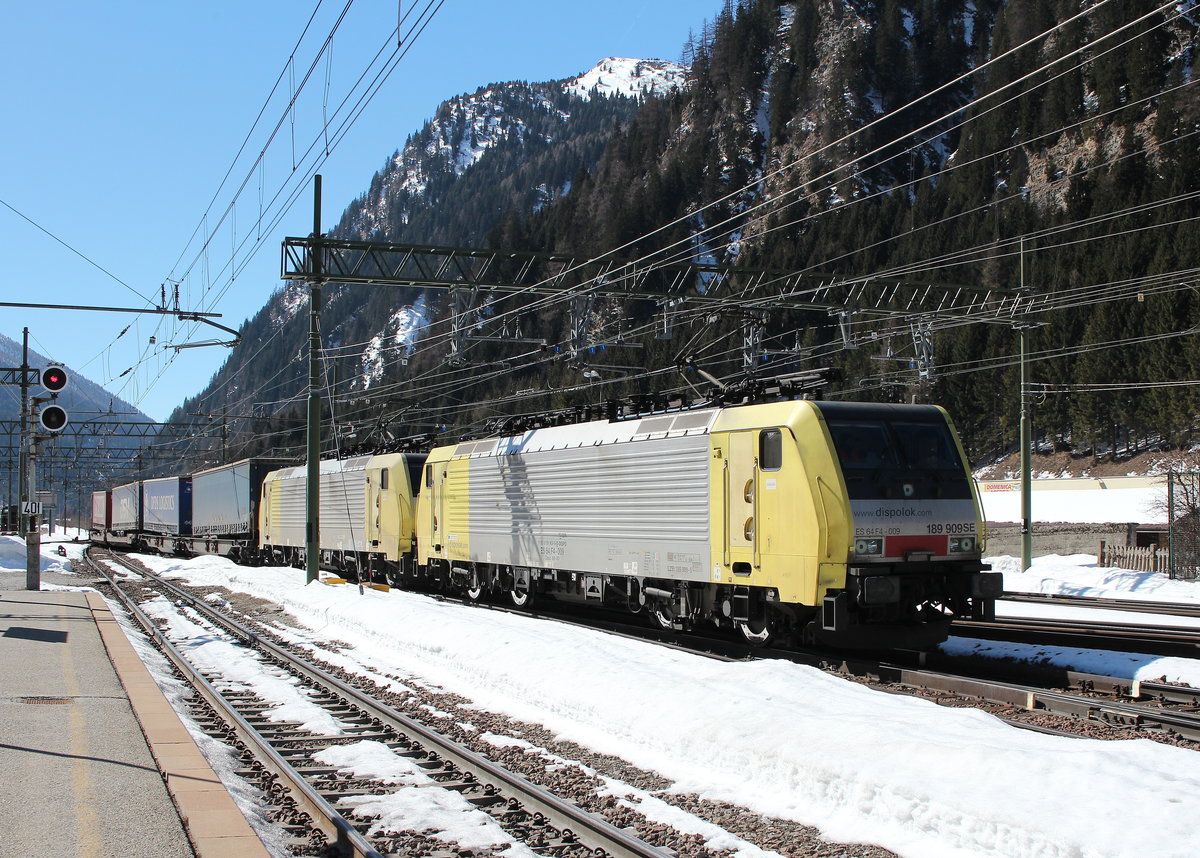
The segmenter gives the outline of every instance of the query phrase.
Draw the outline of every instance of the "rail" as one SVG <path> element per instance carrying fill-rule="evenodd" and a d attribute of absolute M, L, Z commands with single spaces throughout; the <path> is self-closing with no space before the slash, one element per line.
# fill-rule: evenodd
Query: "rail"
<path fill-rule="evenodd" d="M 347 858 L 384 858 L 359 832 L 303 778 L 203 675 L 198 672 L 140 608 L 116 583 L 107 570 L 86 553 L 85 558 L 92 569 L 108 580 L 116 596 L 188 682 L 220 716 L 267 770 L 280 779 L 300 808 L 304 810 L 335 847 L 338 855 Z"/>
<path fill-rule="evenodd" d="M 515 798 L 533 814 L 540 814 L 553 827 L 561 830 L 566 841 L 576 840 L 591 850 L 593 855 L 614 858 L 663 858 L 666 854 L 636 837 L 560 798 L 400 713 L 214 609 L 183 589 L 143 569 L 130 567 L 229 633 L 315 683 L 325 687 L 362 710 L 380 723 L 433 749 L 444 759 L 482 783 L 493 785 L 503 793 Z"/>

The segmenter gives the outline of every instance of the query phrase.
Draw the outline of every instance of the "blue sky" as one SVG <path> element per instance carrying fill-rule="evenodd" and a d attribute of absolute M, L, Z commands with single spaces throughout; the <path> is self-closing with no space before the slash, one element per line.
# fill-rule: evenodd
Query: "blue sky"
<path fill-rule="evenodd" d="M 178 281 L 182 309 L 223 314 L 213 321 L 235 329 L 265 303 L 278 281 L 281 239 L 312 231 L 311 184 L 298 181 L 324 149 L 324 116 L 339 117 L 337 105 L 387 39 L 402 12 L 413 16 L 430 2 L 356 0 L 332 41 L 332 59 L 318 61 L 291 114 L 285 108 L 345 5 L 345 1 L 214 0 L 204 3 L 43 1 L 8 5 L 0 38 L 0 68 L 5 84 L 6 133 L 0 136 L 0 199 L 109 272 L 104 273 L 9 209 L 0 205 L 0 242 L 5 260 L 0 301 L 126 307 L 154 306 L 168 277 Z M 577 75 L 608 55 L 678 60 L 685 40 L 718 12 L 722 0 L 612 0 L 597 5 L 553 0 L 444 0 L 377 94 L 323 161 L 323 225 L 328 228 L 383 164 L 446 98 L 492 82 L 559 79 Z M 168 346 L 222 337 L 221 331 L 148 315 L 0 308 L 0 331 L 19 342 L 26 326 L 35 349 L 70 366 L 160 420 L 206 383 L 228 354 L 221 346 L 174 350 Z M 288 214 L 270 199 L 279 188 L 297 197 Z M 316 14 L 305 38 L 296 45 L 315 8 Z M 304 158 L 307 147 L 318 140 L 316 154 Z M 257 227 L 263 213 L 275 222 Z M 233 207 L 234 190 L 246 184 Z M 250 132 L 264 105 L 263 120 Z"/>

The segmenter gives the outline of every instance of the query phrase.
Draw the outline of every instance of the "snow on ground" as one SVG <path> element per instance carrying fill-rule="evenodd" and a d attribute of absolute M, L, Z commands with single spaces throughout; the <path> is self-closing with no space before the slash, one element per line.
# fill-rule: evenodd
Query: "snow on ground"
<path fill-rule="evenodd" d="M 1033 558 L 1031 569 L 1021 572 L 1019 558 L 1005 556 L 986 558 L 994 570 L 1005 573 L 1005 590 L 1012 592 L 1053 594 L 1100 598 L 1143 600 L 1150 602 L 1194 602 L 1199 598 L 1200 584 L 1191 581 L 1170 579 L 1164 574 L 1116 568 L 1096 568 L 1096 555 L 1080 554 L 1071 556 L 1050 555 Z"/>
<path fill-rule="evenodd" d="M 342 803 L 364 817 L 377 817 L 367 834 L 373 835 L 389 830 L 442 831 L 441 839 L 454 842 L 463 850 L 499 848 L 510 858 L 534 858 L 535 853 L 515 841 L 491 816 L 475 807 L 461 794 L 453 790 L 431 789 L 437 782 L 409 758 L 398 755 L 384 744 L 376 741 L 364 741 L 352 744 L 332 746 L 314 755 L 314 759 L 360 778 L 376 780 L 399 787 L 394 793 L 346 798 Z"/>
<path fill-rule="evenodd" d="M 69 541 L 74 531 L 65 534 L 59 534 L 53 537 L 43 535 L 40 556 L 40 571 L 45 573 L 74 574 L 74 564 L 79 561 L 88 543 Z M 27 562 L 26 545 L 23 539 L 13 536 L 0 536 L 0 569 L 25 571 Z M 56 552 L 61 544 L 67 556 L 61 556 Z"/>
<path fill-rule="evenodd" d="M 240 567 L 219 558 L 176 559 L 141 557 L 151 568 L 200 586 L 219 586 L 274 601 L 312 631 L 312 640 L 339 640 L 349 647 L 336 655 L 349 668 L 399 676 L 410 685 L 433 685 L 467 698 L 483 709 L 545 726 L 558 736 L 663 775 L 674 783 L 666 792 L 691 792 L 817 827 L 832 840 L 878 843 L 906 857 L 1047 856 L 1054 858 L 1188 855 L 1200 802 L 1200 770 L 1193 752 L 1142 740 L 1111 742 L 1053 737 L 1017 730 L 977 710 L 941 708 L 925 700 L 889 695 L 800 666 L 777 662 L 725 663 L 553 622 L 450 604 L 414 594 L 305 582 L 302 570 Z M 1011 590 L 1200 603 L 1200 585 L 1096 566 L 1094 556 L 1039 558 L 1028 573 L 1011 557 L 990 558 Z M 1016 645 L 952 638 L 943 649 L 1038 660 L 1092 672 L 1140 678 L 1165 677 L 1200 684 L 1200 661 Z M 391 804 L 361 809 L 422 819 L 464 842 L 506 844 L 505 835 L 432 798 L 414 807 L 405 803 L 435 792 L 412 785 Z M 652 795 L 613 781 L 605 789 L 655 819 L 679 813 Z M 327 761 L 355 772 L 378 770 L 377 749 L 361 742 Z M 767 854 L 693 819 L 681 821 L 746 858 Z M 235 664 L 205 630 L 175 618 L 195 646 L 227 665 Z M 24 568 L 24 544 L 0 538 L 0 567 Z M 233 681 L 266 687 L 269 674 L 241 664 L 229 668 Z M 46 571 L 64 565 L 48 545 L 43 548 Z M 414 784 L 416 773 L 388 770 L 397 784 Z M 526 741 L 518 737 L 488 736 L 498 746 Z M 552 766 L 565 764 L 544 750 L 529 746 Z M 76 557 L 82 546 L 67 544 Z"/>
<path fill-rule="evenodd" d="M 191 663 L 202 672 L 219 674 L 221 679 L 212 683 L 223 695 L 243 691 L 254 692 L 270 706 L 268 720 L 278 722 L 295 721 L 300 730 L 327 736 L 345 735 L 346 728 L 297 688 L 297 680 L 281 671 L 266 670 L 255 654 L 237 641 L 217 635 L 188 616 L 192 612 L 179 609 L 162 596 L 142 602 L 140 607 L 150 617 L 157 620 L 168 637 L 184 652 Z"/>
<path fill-rule="evenodd" d="M 451 604 L 413 594 L 304 583 L 304 572 L 287 569 L 242 569 L 216 557 L 188 560 L 147 557 L 148 566 L 196 585 L 226 587 L 276 602 L 322 639 L 337 639 L 353 649 L 343 656 L 465 696 L 477 706 L 545 726 L 559 736 L 664 775 L 678 792 L 690 792 L 814 826 L 834 840 L 875 842 L 906 856 L 1186 856 L 1200 804 L 1200 772 L 1192 752 L 1141 740 L 1115 742 L 1051 737 L 1017 730 L 977 710 L 943 708 L 924 700 L 889 695 L 801 666 L 777 662 L 725 663 L 552 622 Z M 1086 566 L 1066 565 L 1066 576 L 1085 575 Z M 622 793 L 626 802 L 642 801 L 634 793 Z M 1052 577 L 1052 562 L 1038 572 Z"/>

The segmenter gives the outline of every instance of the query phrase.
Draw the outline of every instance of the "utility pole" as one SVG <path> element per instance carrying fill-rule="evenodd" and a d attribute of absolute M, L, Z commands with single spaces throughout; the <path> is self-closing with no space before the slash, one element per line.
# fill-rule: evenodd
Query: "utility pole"
<path fill-rule="evenodd" d="M 21 404 L 19 481 L 18 492 L 18 508 L 23 510 L 23 503 L 29 499 L 30 486 L 28 482 L 27 461 L 30 446 L 28 422 L 29 406 L 29 388 L 28 341 L 29 331 L 27 327 L 23 329 L 23 341 L 22 364 L 20 369 Z M 27 532 L 26 521 L 23 511 L 18 517 L 18 534 L 24 537 Z"/>
<path fill-rule="evenodd" d="M 67 382 L 67 375 L 61 367 L 49 368 L 39 373 L 30 367 L 28 361 L 28 341 L 29 331 L 26 327 L 23 332 L 22 363 L 20 367 L 0 367 L 0 383 L 21 385 L 20 438 L 16 453 L 18 476 L 18 498 L 13 510 L 17 513 L 16 529 L 26 542 L 26 589 L 40 590 L 40 505 L 36 501 L 36 452 L 39 439 L 30 419 L 35 415 L 31 406 L 30 387 L 36 380 L 53 393 L 48 399 L 33 398 L 35 405 L 52 398 Z M 53 434 L 62 429 L 67 424 L 67 413 L 55 405 L 52 410 L 42 413 L 40 422 L 45 429 Z M 9 481 L 11 493 L 11 471 Z"/>
<path fill-rule="evenodd" d="M 1020 359 L 1020 392 L 1019 396 L 1020 410 L 1020 429 L 1019 433 L 1021 478 L 1022 550 L 1021 571 L 1027 571 L 1032 565 L 1031 456 L 1031 438 L 1029 414 L 1027 370 L 1027 331 L 1030 325 L 1022 324 L 1019 329 Z M 1019 268 L 1019 290 L 1025 293 L 1024 262 L 1024 237 L 1020 245 Z"/>
<path fill-rule="evenodd" d="M 34 500 L 36 483 L 36 439 L 30 423 L 28 364 L 28 327 L 23 329 L 23 347 L 21 373 L 22 404 L 21 409 L 21 427 L 23 460 L 21 471 L 22 483 L 21 494 L 21 532 L 24 536 L 26 545 L 26 591 L 40 591 L 40 524 L 36 513 L 25 516 L 25 503 Z"/>
<path fill-rule="evenodd" d="M 33 591 L 40 591 L 40 525 L 38 513 L 30 513 L 28 520 L 28 528 L 25 536 L 26 546 L 26 590 Z M 30 488 L 30 498 L 34 496 L 33 488 L 36 484 L 36 459 L 37 439 L 30 434 L 27 458 L 28 468 L 27 484 Z"/>
<path fill-rule="evenodd" d="M 1031 438 L 1028 402 L 1027 363 L 1026 341 L 1028 326 L 1021 326 L 1019 330 L 1020 354 L 1020 444 L 1022 540 L 1022 552 L 1021 571 L 1027 571 L 1032 565 L 1031 460 L 1030 448 Z"/>
<path fill-rule="evenodd" d="M 309 335 L 309 390 L 307 416 L 306 543 L 306 582 L 311 583 L 319 579 L 320 548 L 319 543 L 319 500 L 321 399 L 320 394 L 320 333 L 319 322 L 322 280 L 321 275 L 321 175 L 314 175 L 314 213 L 311 251 L 309 255 L 310 330 Z"/>

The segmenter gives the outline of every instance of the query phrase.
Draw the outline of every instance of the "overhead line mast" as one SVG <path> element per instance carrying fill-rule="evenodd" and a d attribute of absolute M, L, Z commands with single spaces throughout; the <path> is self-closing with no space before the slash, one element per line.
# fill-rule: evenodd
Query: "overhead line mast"
<path fill-rule="evenodd" d="M 319 579 L 319 500 L 321 399 L 320 394 L 320 330 L 319 321 L 322 284 L 321 233 L 320 217 L 321 211 L 321 174 L 314 175 L 314 201 L 312 249 L 308 256 L 308 277 L 310 301 L 309 360 L 309 388 L 307 413 L 306 560 L 306 582 L 311 583 Z"/>

